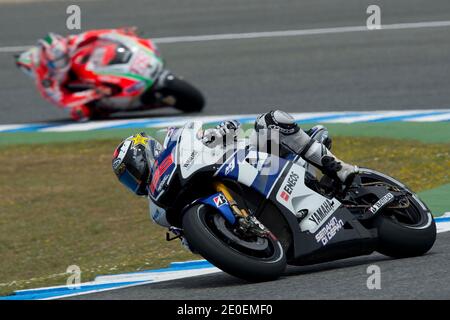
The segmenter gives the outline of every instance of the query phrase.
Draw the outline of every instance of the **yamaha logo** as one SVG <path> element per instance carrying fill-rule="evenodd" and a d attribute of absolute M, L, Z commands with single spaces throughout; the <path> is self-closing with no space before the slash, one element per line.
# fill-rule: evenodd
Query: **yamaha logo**
<path fill-rule="evenodd" d="M 308 219 L 313 222 L 317 225 L 320 225 L 323 220 L 329 215 L 329 213 L 333 211 L 334 207 L 334 201 L 332 201 L 327 199 Z"/>

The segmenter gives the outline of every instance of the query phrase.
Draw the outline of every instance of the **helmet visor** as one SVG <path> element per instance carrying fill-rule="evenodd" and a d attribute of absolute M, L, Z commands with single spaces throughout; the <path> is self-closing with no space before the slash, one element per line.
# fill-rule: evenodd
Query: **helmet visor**
<path fill-rule="evenodd" d="M 121 183 L 134 192 L 137 193 L 141 185 L 141 181 L 136 178 L 129 170 L 125 168 L 125 169 L 118 177 Z"/>

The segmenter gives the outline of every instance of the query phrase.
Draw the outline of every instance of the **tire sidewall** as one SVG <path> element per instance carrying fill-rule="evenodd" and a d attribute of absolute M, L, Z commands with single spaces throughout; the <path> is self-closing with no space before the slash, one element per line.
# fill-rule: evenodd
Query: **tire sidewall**
<path fill-rule="evenodd" d="M 174 76 L 173 79 L 167 81 L 162 91 L 169 95 L 173 95 L 176 99 L 175 108 L 185 112 L 197 112 L 201 111 L 204 107 L 205 103 L 205 98 L 199 90 L 183 79 Z"/>
<path fill-rule="evenodd" d="M 407 257 L 423 255 L 430 250 L 434 243 L 436 238 L 436 228 L 435 221 L 428 212 L 430 220 L 426 227 L 418 229 L 413 229 L 396 223 L 387 217 L 380 215 L 375 219 L 375 225 L 378 231 L 378 244 L 377 251 L 388 256 L 401 258 L 402 257 Z"/>
<path fill-rule="evenodd" d="M 211 210 L 216 210 L 213 208 L 203 204 L 199 204 L 191 207 L 186 211 L 183 217 L 183 224 L 184 234 L 189 244 L 206 259 L 217 267 L 234 276 L 251 281 L 259 281 L 272 280 L 278 278 L 284 271 L 286 267 L 286 257 L 279 241 L 276 242 L 274 259 L 270 260 L 264 260 L 247 256 L 229 247 L 215 236 L 204 224 L 204 216 Z"/>
<path fill-rule="evenodd" d="M 410 194 L 409 199 L 417 210 L 425 217 L 421 225 L 415 226 L 406 226 L 395 222 L 388 217 L 384 216 L 382 211 L 374 218 L 373 222 L 378 232 L 378 242 L 377 251 L 385 255 L 397 258 L 416 256 L 423 255 L 431 249 L 436 239 L 436 225 L 433 217 L 430 211 L 424 202 L 404 184 L 389 176 L 371 169 L 361 168 L 362 173 L 369 173 L 376 176 L 380 180 L 394 185 L 406 191 Z"/>

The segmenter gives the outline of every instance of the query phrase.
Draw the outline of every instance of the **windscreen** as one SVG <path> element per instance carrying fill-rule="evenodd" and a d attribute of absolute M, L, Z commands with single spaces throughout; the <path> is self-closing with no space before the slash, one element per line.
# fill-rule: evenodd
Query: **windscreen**
<path fill-rule="evenodd" d="M 97 47 L 92 54 L 90 60 L 95 66 L 105 66 L 119 64 L 125 64 L 129 62 L 131 58 L 132 54 L 129 48 L 120 43 L 109 41 L 102 41 L 98 43 Z"/>

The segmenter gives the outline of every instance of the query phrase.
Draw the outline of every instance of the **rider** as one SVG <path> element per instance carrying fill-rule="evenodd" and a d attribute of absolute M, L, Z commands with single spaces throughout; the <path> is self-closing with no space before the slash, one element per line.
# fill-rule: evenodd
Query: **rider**
<path fill-rule="evenodd" d="M 331 146 L 331 140 L 328 136 L 328 131 L 322 126 L 316 126 L 305 132 L 295 123 L 293 116 L 280 110 L 276 110 L 261 114 L 256 120 L 254 125 L 256 136 L 264 130 L 278 134 L 281 151 L 280 155 L 282 156 L 288 153 L 299 155 L 305 160 L 321 170 L 325 174 L 344 184 L 350 184 L 358 170 L 356 166 L 350 165 L 335 157 L 329 150 Z M 157 158 L 163 150 L 162 146 L 157 140 L 150 137 L 143 132 L 125 139 L 115 150 L 112 162 L 113 169 L 120 182 L 137 195 L 148 195 L 148 187 L 151 180 Z M 215 128 L 205 129 L 199 137 L 206 146 L 211 147 L 234 140 L 240 128 L 239 122 L 232 120 L 223 122 Z M 171 227 L 165 216 L 165 209 L 160 207 L 149 196 L 151 216 L 153 221 L 162 226 L 170 228 L 175 234 L 177 230 Z M 183 244 L 187 245 L 183 238 Z"/>
<path fill-rule="evenodd" d="M 128 36 L 136 36 L 135 28 L 122 28 L 117 29 L 94 30 L 75 35 L 64 37 L 55 33 L 50 33 L 42 39 L 38 40 L 37 50 L 32 51 L 31 59 L 35 68 L 31 71 L 37 87 L 39 91 L 44 98 L 60 107 L 69 111 L 72 119 L 77 121 L 89 119 L 92 115 L 92 111 L 85 103 L 99 99 L 112 93 L 109 87 L 99 87 L 82 91 L 74 92 L 68 90 L 68 85 L 73 82 L 76 82 L 76 75 L 71 70 L 71 58 L 75 55 L 78 50 L 100 38 L 109 36 L 108 34 L 117 33 Z"/>

